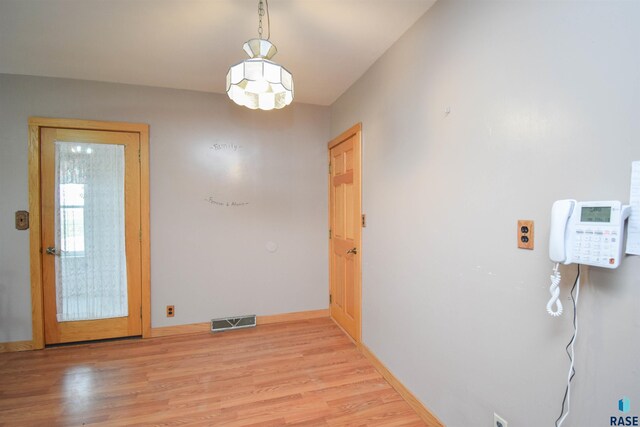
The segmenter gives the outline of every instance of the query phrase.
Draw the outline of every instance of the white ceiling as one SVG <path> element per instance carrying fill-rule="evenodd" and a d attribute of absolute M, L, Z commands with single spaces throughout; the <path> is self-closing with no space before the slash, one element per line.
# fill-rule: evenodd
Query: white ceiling
<path fill-rule="evenodd" d="M 0 0 L 0 73 L 73 78 L 224 93 L 225 79 L 228 67 L 246 58 L 241 45 L 247 40 L 257 36 L 257 0 Z M 297 102 L 330 105 L 374 63 L 436 0 L 270 0 L 271 40 L 279 50 L 274 60 L 293 72 Z"/>

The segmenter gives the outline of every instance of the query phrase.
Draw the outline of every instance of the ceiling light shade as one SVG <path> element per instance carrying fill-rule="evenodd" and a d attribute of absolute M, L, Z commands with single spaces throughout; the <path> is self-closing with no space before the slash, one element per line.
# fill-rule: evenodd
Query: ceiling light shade
<path fill-rule="evenodd" d="M 227 73 L 226 82 L 226 90 L 229 98 L 239 105 L 254 109 L 270 110 L 282 108 L 292 103 L 294 95 L 293 77 L 289 71 L 280 65 L 270 60 L 277 52 L 276 47 L 269 41 L 270 31 L 270 23 L 267 0 L 259 0 L 258 7 L 259 24 L 258 29 L 259 38 L 249 40 L 242 46 L 250 58 L 231 67 Z M 262 18 L 267 15 L 267 37 L 263 38 Z M 263 7 L 266 2 L 266 9 Z"/>
<path fill-rule="evenodd" d="M 264 110 L 279 109 L 292 103 L 294 96 L 294 88 L 292 74 L 280 65 L 270 60 L 276 53 L 277 49 L 270 41 L 262 39 L 253 39 L 246 42 L 242 48 L 249 54 L 250 58 L 231 67 L 228 72 L 226 79 L 226 90 L 229 98 L 237 104 L 253 109 L 260 109 Z"/>

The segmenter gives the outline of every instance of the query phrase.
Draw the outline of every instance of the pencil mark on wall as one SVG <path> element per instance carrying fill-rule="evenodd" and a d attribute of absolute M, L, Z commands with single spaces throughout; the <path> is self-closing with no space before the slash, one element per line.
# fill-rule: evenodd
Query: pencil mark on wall
<path fill-rule="evenodd" d="M 229 201 L 225 201 L 217 200 L 212 196 L 209 197 L 204 200 L 212 205 L 226 207 L 238 207 L 245 206 L 249 204 L 249 202 Z"/>
<path fill-rule="evenodd" d="M 216 152 L 221 151 L 227 151 L 236 152 L 242 149 L 242 146 L 237 144 L 228 144 L 224 143 L 226 144 L 214 144 L 208 148 Z"/>

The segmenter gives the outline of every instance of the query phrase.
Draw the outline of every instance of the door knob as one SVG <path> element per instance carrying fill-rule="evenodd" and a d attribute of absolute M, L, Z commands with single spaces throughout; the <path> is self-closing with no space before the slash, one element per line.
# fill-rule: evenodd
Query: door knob
<path fill-rule="evenodd" d="M 57 248 L 53 247 L 47 247 L 46 250 L 46 254 L 51 255 L 60 255 L 60 252 L 55 249 Z"/>
<path fill-rule="evenodd" d="M 354 254 L 354 255 L 358 253 L 357 248 L 355 247 L 346 251 L 347 254 Z"/>

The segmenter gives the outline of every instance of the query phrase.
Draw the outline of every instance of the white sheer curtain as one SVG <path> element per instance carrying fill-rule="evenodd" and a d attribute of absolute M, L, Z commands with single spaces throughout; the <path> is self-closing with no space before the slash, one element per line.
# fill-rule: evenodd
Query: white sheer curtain
<path fill-rule="evenodd" d="M 128 316 L 124 208 L 124 147 L 120 145 L 62 142 L 56 142 L 55 154 L 56 168 L 55 227 L 55 244 L 59 252 L 55 264 L 56 278 L 57 316 L 58 322 L 123 317 Z"/>

